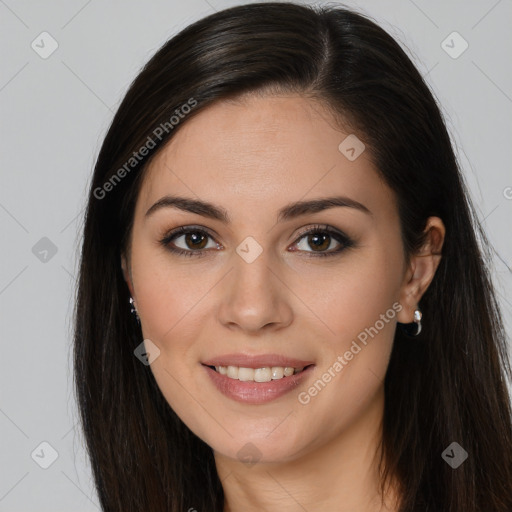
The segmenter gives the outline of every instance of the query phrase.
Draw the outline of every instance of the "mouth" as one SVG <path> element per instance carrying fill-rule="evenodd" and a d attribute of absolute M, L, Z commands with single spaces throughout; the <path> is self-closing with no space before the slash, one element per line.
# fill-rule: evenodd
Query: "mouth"
<path fill-rule="evenodd" d="M 253 368 L 240 366 L 204 365 L 207 366 L 219 374 L 231 379 L 246 382 L 250 382 L 265 383 L 284 379 L 301 373 L 305 370 L 314 365 L 309 363 L 309 365 L 297 367 L 285 366 L 266 366 L 259 368 Z"/>
<path fill-rule="evenodd" d="M 232 356 L 228 357 L 224 356 L 201 364 L 207 374 L 209 382 L 213 384 L 213 388 L 229 399 L 242 403 L 254 405 L 268 403 L 282 397 L 288 396 L 300 386 L 306 384 L 313 374 L 315 366 L 313 362 L 274 356 L 261 356 L 250 358 L 242 355 Z"/>

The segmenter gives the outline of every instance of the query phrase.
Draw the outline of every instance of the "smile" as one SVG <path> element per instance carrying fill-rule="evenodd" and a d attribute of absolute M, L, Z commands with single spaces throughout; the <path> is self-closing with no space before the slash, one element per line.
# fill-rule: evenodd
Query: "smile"
<path fill-rule="evenodd" d="M 212 366 L 210 367 L 220 374 L 226 376 L 231 379 L 247 382 L 269 382 L 273 380 L 279 380 L 299 373 L 303 371 L 305 367 L 298 367 L 300 368 L 278 366 L 257 368 L 251 368 L 235 366 Z"/>
<path fill-rule="evenodd" d="M 213 389 L 231 400 L 247 404 L 264 404 L 275 400 L 286 395 L 295 390 L 312 375 L 316 364 L 310 364 L 306 366 L 266 366 L 259 368 L 241 367 L 229 365 L 208 365 L 202 364 L 201 366 L 207 373 L 209 382 L 213 385 Z"/>

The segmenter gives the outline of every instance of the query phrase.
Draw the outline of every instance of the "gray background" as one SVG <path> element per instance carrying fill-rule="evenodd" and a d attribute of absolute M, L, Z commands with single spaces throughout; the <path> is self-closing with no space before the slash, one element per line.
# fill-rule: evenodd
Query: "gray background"
<path fill-rule="evenodd" d="M 138 70 L 169 37 L 191 22 L 210 13 L 242 2 L 214 0 L 168 1 L 117 1 L 84 0 L 39 2 L 0 0 L 0 42 L 3 58 L 0 72 L 1 146 L 0 227 L 2 238 L 0 273 L 0 320 L 3 355 L 0 366 L 0 511 L 94 511 L 99 509 L 79 429 L 72 387 L 71 344 L 71 315 L 85 193 L 101 142 L 119 102 Z M 495 250 L 493 273 L 509 334 L 512 330 L 512 238 L 509 231 L 512 217 L 512 143 L 511 0 L 436 1 L 418 0 L 373 1 L 344 3 L 372 16 L 404 45 L 439 98 L 478 212 Z M 56 51 L 44 60 L 39 54 L 52 48 L 45 30 L 59 43 Z M 51 449 L 39 443 L 48 442 L 59 456 L 46 470 L 39 465 L 52 462 Z M 457 36 L 448 36 L 455 31 L 470 45 L 457 59 L 450 56 L 459 53 L 465 43 Z"/>

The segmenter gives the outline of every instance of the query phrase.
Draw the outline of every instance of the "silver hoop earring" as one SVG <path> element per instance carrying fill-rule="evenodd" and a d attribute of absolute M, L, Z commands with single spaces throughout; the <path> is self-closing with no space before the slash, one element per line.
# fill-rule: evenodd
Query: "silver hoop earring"
<path fill-rule="evenodd" d="M 413 322 L 407 324 L 398 322 L 398 325 L 401 329 L 407 336 L 414 337 L 420 334 L 422 327 L 421 321 L 422 317 L 422 313 L 418 307 L 414 312 L 414 317 Z"/>
<path fill-rule="evenodd" d="M 131 306 L 131 313 L 134 314 L 138 322 L 140 323 L 140 319 L 136 309 L 134 301 L 132 297 L 130 297 L 129 302 Z"/>

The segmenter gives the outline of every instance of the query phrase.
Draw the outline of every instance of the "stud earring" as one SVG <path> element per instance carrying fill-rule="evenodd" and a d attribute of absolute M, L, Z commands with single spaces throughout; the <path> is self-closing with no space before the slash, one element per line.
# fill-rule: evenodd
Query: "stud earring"
<path fill-rule="evenodd" d="M 413 337 L 419 335 L 422 329 L 421 318 L 422 320 L 422 313 L 418 307 L 414 312 L 414 317 L 413 322 L 409 323 L 402 323 L 398 322 L 398 325 L 402 331 L 408 336 Z"/>
<path fill-rule="evenodd" d="M 134 299 L 131 297 L 130 296 L 129 302 L 131 306 L 131 313 L 134 314 L 138 322 L 140 323 L 140 319 L 135 306 Z"/>

